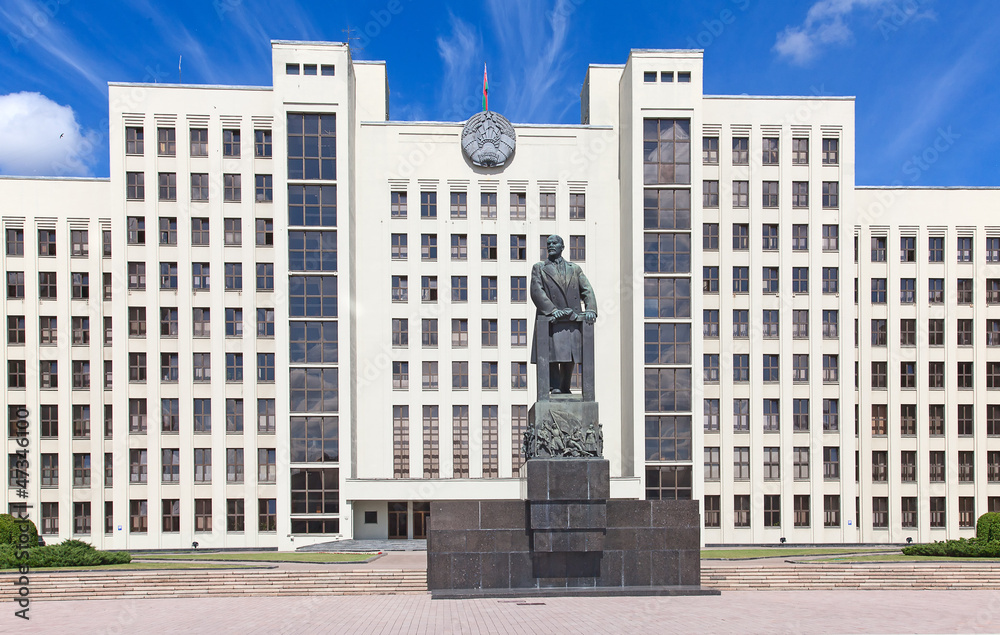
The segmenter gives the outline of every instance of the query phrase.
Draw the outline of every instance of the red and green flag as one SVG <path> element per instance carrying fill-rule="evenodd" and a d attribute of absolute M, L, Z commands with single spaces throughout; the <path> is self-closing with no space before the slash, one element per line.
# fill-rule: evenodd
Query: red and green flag
<path fill-rule="evenodd" d="M 483 91 L 483 110 L 486 111 L 488 110 L 488 84 L 486 64 L 484 63 Z"/>

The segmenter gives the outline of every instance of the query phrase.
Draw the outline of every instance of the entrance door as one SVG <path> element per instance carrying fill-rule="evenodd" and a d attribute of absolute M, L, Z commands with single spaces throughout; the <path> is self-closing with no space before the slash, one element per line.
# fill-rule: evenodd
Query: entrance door
<path fill-rule="evenodd" d="M 427 521 L 430 516 L 429 502 L 413 502 L 413 539 L 426 539 L 427 535 Z"/>
<path fill-rule="evenodd" d="M 390 502 L 388 506 L 388 538 L 393 539 L 408 539 L 408 533 L 407 502 Z"/>

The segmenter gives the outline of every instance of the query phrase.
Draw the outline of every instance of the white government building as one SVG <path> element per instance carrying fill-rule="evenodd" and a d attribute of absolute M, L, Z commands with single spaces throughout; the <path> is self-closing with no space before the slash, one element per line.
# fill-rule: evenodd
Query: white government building
<path fill-rule="evenodd" d="M 597 295 L 597 389 L 614 497 L 701 499 L 705 543 L 880 543 L 972 536 L 978 513 L 1000 510 L 1000 235 L 1000 190 L 855 187 L 855 111 L 852 97 L 705 96 L 701 50 L 632 50 L 625 65 L 591 65 L 583 84 L 581 125 L 516 125 L 516 151 L 502 168 L 477 168 L 462 154 L 462 122 L 391 121 L 385 63 L 353 60 L 344 43 L 273 42 L 273 87 L 110 83 L 110 179 L 0 177 L 8 382 L 3 399 L 12 421 L 3 460 L 11 473 L 2 508 L 24 502 L 48 542 L 79 537 L 102 549 L 296 547 L 337 538 L 424 537 L 431 499 L 520 498 L 521 439 L 536 392 L 530 354 L 534 310 L 526 281 L 547 235 L 563 235 L 569 260 L 581 263 Z M 16 470 L 20 409 L 28 410 L 27 487 Z"/>

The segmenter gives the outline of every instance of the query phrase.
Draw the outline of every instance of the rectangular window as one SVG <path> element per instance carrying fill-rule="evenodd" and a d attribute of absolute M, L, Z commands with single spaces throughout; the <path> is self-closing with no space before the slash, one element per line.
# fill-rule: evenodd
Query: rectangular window
<path fill-rule="evenodd" d="M 830 182 L 824 181 L 822 184 L 822 205 L 824 209 L 835 209 L 839 207 L 839 182 Z"/>
<path fill-rule="evenodd" d="M 749 137 L 733 137 L 732 141 L 733 159 L 733 165 L 749 165 Z"/>
<path fill-rule="evenodd" d="M 749 399 L 733 399 L 734 425 L 734 432 L 749 432 Z"/>
<path fill-rule="evenodd" d="M 795 480 L 808 480 L 810 473 L 810 451 L 809 447 L 793 447 L 793 475 Z"/>
<path fill-rule="evenodd" d="M 407 192 L 392 191 L 391 193 L 390 218 L 406 218 L 407 212 Z M 454 193 L 452 196 L 454 202 Z"/>
<path fill-rule="evenodd" d="M 204 128 L 192 128 L 190 131 L 190 154 L 192 157 L 199 156 L 208 156 L 208 130 Z"/>
<path fill-rule="evenodd" d="M 158 156 L 176 156 L 176 132 L 175 128 L 157 128 L 158 152 Z"/>
<path fill-rule="evenodd" d="M 793 208 L 808 208 L 809 204 L 809 183 L 805 181 L 796 181 L 792 183 L 792 204 Z"/>
<path fill-rule="evenodd" d="M 690 184 L 690 119 L 645 119 L 643 129 L 644 183 L 649 184 Z M 549 218 L 554 218 L 554 206 L 553 215 Z M 547 218 L 543 213 L 542 218 Z"/>
<path fill-rule="evenodd" d="M 223 129 L 223 156 L 228 157 L 237 158 L 241 156 L 241 134 L 239 129 Z"/>
<path fill-rule="evenodd" d="M 793 165 L 808 165 L 809 147 L 809 138 L 793 138 L 792 143 L 792 161 Z"/>
<path fill-rule="evenodd" d="M 314 113 L 288 113 L 287 118 L 287 132 L 288 178 L 310 180 L 336 180 L 336 115 L 328 113 L 324 114 Z"/>
<path fill-rule="evenodd" d="M 437 217 L 437 192 L 420 192 L 420 217 L 423 219 L 432 219 Z"/>
<path fill-rule="evenodd" d="M 738 528 L 743 527 L 750 527 L 751 508 L 749 495 L 734 495 L 734 527 Z"/>
<path fill-rule="evenodd" d="M 944 262 L 944 237 L 929 237 L 929 249 L 928 262 Z"/>
<path fill-rule="evenodd" d="M 705 180 L 703 183 L 703 208 L 719 208 L 719 180 Z"/>
<path fill-rule="evenodd" d="M 762 140 L 762 164 L 767 165 L 776 165 L 779 161 L 779 139 L 775 137 L 764 137 Z"/>
<path fill-rule="evenodd" d="M 719 137 L 703 137 L 703 163 L 708 164 L 717 165 L 719 162 Z"/>
<path fill-rule="evenodd" d="M 824 138 L 822 142 L 823 150 L 823 158 L 822 163 L 825 165 L 839 165 L 839 139 L 831 138 Z"/>
<path fill-rule="evenodd" d="M 762 206 L 765 208 L 778 208 L 778 181 L 762 181 Z"/>
<path fill-rule="evenodd" d="M 272 131 L 267 129 L 258 129 L 254 131 L 255 157 L 260 158 L 270 158 L 272 155 Z"/>

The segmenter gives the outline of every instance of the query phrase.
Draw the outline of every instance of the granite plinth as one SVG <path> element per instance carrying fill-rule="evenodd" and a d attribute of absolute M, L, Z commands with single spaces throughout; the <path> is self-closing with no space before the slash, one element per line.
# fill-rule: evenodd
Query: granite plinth
<path fill-rule="evenodd" d="M 697 501 L 610 500 L 608 462 L 602 459 L 531 459 L 527 465 L 526 501 L 439 501 L 431 504 L 428 538 L 428 587 L 434 597 L 514 597 L 521 595 L 663 595 L 709 593 L 700 589 L 700 515 Z"/>

